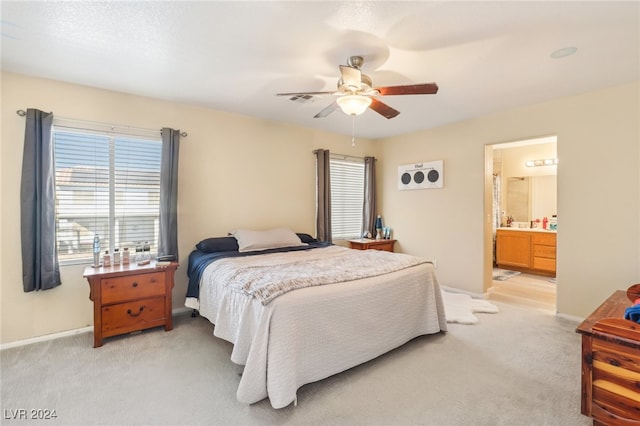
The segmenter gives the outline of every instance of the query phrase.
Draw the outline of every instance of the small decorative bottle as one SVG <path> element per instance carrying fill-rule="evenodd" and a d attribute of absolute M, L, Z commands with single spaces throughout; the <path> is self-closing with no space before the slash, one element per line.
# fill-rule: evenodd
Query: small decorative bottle
<path fill-rule="evenodd" d="M 380 240 L 382 237 L 383 226 L 382 219 L 380 215 L 378 215 L 376 219 L 375 225 L 376 231 L 376 240 Z"/>
<path fill-rule="evenodd" d="M 119 265 L 120 263 L 120 253 L 118 248 L 116 248 L 115 250 L 114 248 L 113 259 L 113 264 L 115 265 Z"/>
<path fill-rule="evenodd" d="M 145 242 L 143 248 L 143 260 L 145 261 L 149 261 L 151 260 L 150 251 L 150 247 L 149 242 Z"/>
<path fill-rule="evenodd" d="M 122 264 L 129 264 L 130 262 L 130 254 L 128 248 L 124 248 L 122 254 Z"/>
<path fill-rule="evenodd" d="M 139 262 L 143 260 L 142 255 L 143 257 L 142 250 L 142 244 L 141 242 L 137 242 L 136 244 L 135 251 L 135 262 Z"/>
<path fill-rule="evenodd" d="M 106 267 L 110 267 L 111 265 L 111 257 L 108 250 L 107 250 L 103 256 L 103 266 Z"/>

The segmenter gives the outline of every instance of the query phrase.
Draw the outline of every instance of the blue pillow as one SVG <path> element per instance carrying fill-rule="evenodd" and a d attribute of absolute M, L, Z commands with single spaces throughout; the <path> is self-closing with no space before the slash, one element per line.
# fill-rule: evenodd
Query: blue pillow
<path fill-rule="evenodd" d="M 196 248 L 201 251 L 209 253 L 217 252 L 232 251 L 238 251 L 239 247 L 237 241 L 232 235 L 228 237 L 224 237 L 208 238 L 203 240 L 196 244 Z"/>

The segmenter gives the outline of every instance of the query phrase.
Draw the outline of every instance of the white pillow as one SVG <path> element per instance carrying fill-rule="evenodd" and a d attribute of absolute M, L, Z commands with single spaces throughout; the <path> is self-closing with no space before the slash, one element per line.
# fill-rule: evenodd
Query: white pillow
<path fill-rule="evenodd" d="M 275 248 L 299 246 L 308 245 L 301 242 L 300 238 L 292 231 L 286 228 L 278 228 L 264 231 L 259 231 L 244 229 L 238 229 L 233 234 L 237 241 L 239 248 L 239 252 L 257 251 Z"/>

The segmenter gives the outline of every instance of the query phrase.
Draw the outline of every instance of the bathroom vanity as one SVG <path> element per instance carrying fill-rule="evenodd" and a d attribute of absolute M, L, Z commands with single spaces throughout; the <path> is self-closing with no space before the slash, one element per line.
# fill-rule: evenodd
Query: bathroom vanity
<path fill-rule="evenodd" d="M 496 238 L 496 262 L 498 267 L 541 275 L 555 276 L 556 272 L 556 231 L 551 231 L 542 229 L 514 228 L 498 228 Z"/>

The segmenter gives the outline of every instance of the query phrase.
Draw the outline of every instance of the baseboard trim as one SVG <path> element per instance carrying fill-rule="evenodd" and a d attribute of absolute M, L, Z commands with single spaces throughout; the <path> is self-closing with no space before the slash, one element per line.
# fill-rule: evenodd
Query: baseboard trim
<path fill-rule="evenodd" d="M 79 334 L 93 332 L 93 326 L 87 326 L 81 328 L 68 330 L 34 337 L 1 344 L 0 345 L 0 351 L 7 349 L 38 343 Z M 183 315 L 191 312 L 192 310 L 186 307 L 182 307 L 171 310 L 173 315 Z"/>
<path fill-rule="evenodd" d="M 93 326 L 88 326 L 82 328 L 67 330 L 61 332 L 53 333 L 35 337 L 19 340 L 3 344 L 0 345 L 0 351 L 2 350 L 43 342 L 60 338 L 65 337 L 71 336 L 84 333 L 93 332 Z"/>
<path fill-rule="evenodd" d="M 567 314 L 565 314 L 558 312 L 556 315 L 557 317 L 571 321 L 579 324 L 579 323 L 583 322 L 585 318 L 580 317 Z"/>

